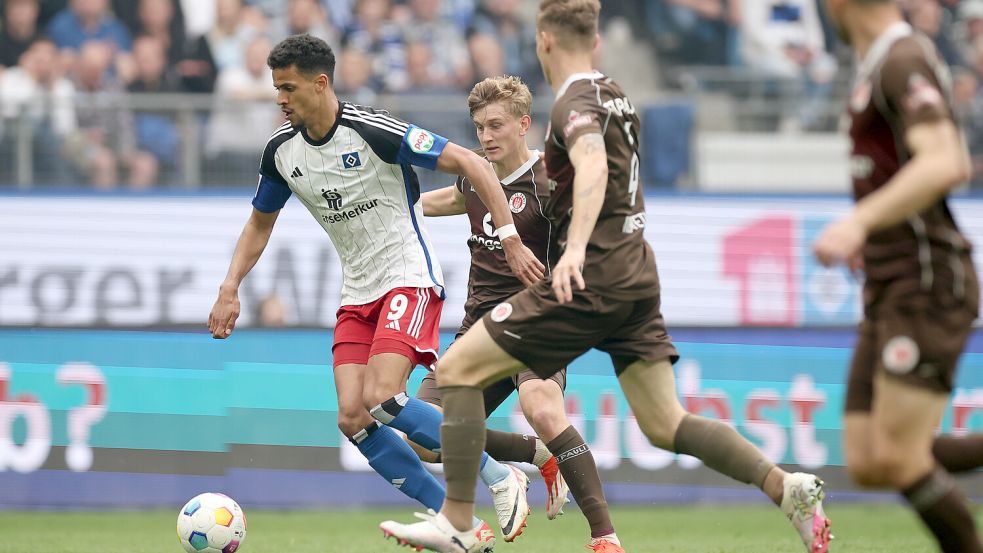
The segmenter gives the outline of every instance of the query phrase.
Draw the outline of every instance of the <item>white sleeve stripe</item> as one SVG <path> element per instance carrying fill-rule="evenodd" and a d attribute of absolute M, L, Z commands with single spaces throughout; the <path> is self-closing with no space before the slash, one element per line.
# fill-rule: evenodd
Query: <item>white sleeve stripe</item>
<path fill-rule="evenodd" d="M 287 122 L 276 129 L 273 133 L 268 140 L 271 140 L 276 137 L 292 129 L 291 123 Z"/>
<path fill-rule="evenodd" d="M 391 116 L 390 116 L 388 112 L 383 113 L 381 112 L 374 112 L 367 110 L 361 110 L 349 105 L 345 105 L 344 110 L 351 114 L 364 116 L 378 119 L 386 121 L 398 126 L 407 126 L 407 123 Z"/>
<path fill-rule="evenodd" d="M 405 134 L 405 130 L 402 130 L 388 126 L 382 124 L 378 122 L 360 118 L 349 115 L 342 115 L 343 118 L 364 123 L 368 125 L 373 126 L 380 129 L 389 131 L 401 137 Z"/>
<path fill-rule="evenodd" d="M 363 116 L 366 114 L 343 114 L 342 118 L 360 121 L 366 123 L 373 123 L 381 128 L 385 128 L 390 129 L 402 135 L 406 133 L 408 126 L 402 126 L 386 121 Z"/>
<path fill-rule="evenodd" d="M 272 141 L 278 137 L 282 136 L 289 133 L 292 129 L 288 130 L 287 130 L 279 132 L 268 139 L 268 143 L 272 142 Z"/>
<path fill-rule="evenodd" d="M 405 131 L 408 127 L 407 123 L 383 114 L 371 113 L 366 111 L 362 111 L 351 109 L 346 106 L 343 113 L 352 116 L 359 116 L 370 119 L 376 120 L 382 123 L 387 123 L 397 128 L 401 128 Z"/>

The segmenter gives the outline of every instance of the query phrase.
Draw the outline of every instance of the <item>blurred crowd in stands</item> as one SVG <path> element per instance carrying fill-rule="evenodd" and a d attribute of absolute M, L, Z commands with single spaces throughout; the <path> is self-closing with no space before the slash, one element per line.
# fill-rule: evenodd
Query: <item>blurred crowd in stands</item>
<path fill-rule="evenodd" d="M 514 0 L 0 0 L 0 185 L 11 184 L 18 155 L 30 151 L 34 183 L 86 182 L 97 188 L 144 187 L 179 182 L 189 145 L 202 156 L 200 163 L 229 176 L 223 184 L 245 183 L 237 175 L 252 172 L 269 132 L 283 119 L 273 103 L 274 92 L 265 59 L 272 45 L 291 34 L 310 33 L 333 45 L 339 60 L 334 85 L 342 98 L 374 105 L 380 97 L 453 95 L 456 111 L 464 111 L 463 96 L 477 80 L 489 75 L 515 74 L 549 97 L 535 55 L 533 19 L 538 2 Z M 848 82 L 851 61 L 825 19 L 818 0 L 614 0 L 603 2 L 603 30 L 629 28 L 631 55 L 621 54 L 617 77 L 632 93 L 653 88 L 670 93 L 688 86 L 736 90 L 744 83 L 764 83 L 766 94 L 790 99 L 774 129 L 791 132 L 835 130 L 841 99 L 837 83 Z M 983 172 L 983 0 L 903 0 L 910 23 L 933 39 L 954 70 L 956 105 L 975 153 L 978 172 Z M 185 120 L 165 98 L 154 94 L 187 94 L 203 99 Z M 630 64 L 657 67 L 651 83 L 640 79 Z M 442 132 L 440 121 L 418 120 Z"/>

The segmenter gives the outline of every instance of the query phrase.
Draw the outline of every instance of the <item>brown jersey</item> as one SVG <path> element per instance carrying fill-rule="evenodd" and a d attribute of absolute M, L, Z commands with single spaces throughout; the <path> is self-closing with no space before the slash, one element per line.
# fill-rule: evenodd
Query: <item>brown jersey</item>
<path fill-rule="evenodd" d="M 857 201 L 883 186 L 912 158 L 905 139 L 907 129 L 917 124 L 953 118 L 950 103 L 950 81 L 948 70 L 929 39 L 916 33 L 906 23 L 898 23 L 890 28 L 877 39 L 861 64 L 850 104 L 852 150 L 851 165 L 854 195 Z M 968 254 L 971 246 L 959 230 L 943 197 L 929 208 L 901 223 L 870 235 L 863 250 L 867 283 L 865 287 L 865 307 L 869 310 L 884 301 L 911 298 L 921 293 L 944 293 L 956 299 L 965 299 L 966 290 L 967 272 L 973 270 Z"/>
<path fill-rule="evenodd" d="M 574 169 L 568 154 L 569 147 L 581 136 L 592 133 L 602 134 L 607 152 L 608 172 L 604 201 L 595 227 L 588 243 L 583 274 L 588 288 L 602 295 L 621 300 L 631 300 L 652 296 L 660 291 L 653 251 L 644 238 L 645 214 L 643 190 L 639 190 L 639 164 L 638 149 L 639 121 L 635 108 L 618 84 L 600 73 L 573 74 L 561 88 L 553 107 L 546 140 L 546 164 L 553 191 L 546 210 L 554 224 L 559 247 L 564 248 L 572 214 Z"/>
<path fill-rule="evenodd" d="M 495 234 L 491 214 L 466 178 L 460 177 L 456 183 L 457 188 L 462 192 L 471 226 L 471 235 L 467 241 L 472 255 L 468 287 L 468 298 L 465 305 L 467 318 L 477 319 L 486 311 L 525 287 L 513 274 L 508 264 L 500 241 Z M 522 241 L 544 265 L 549 266 L 551 234 L 552 226 L 544 211 L 549 195 L 549 185 L 544 164 L 537 151 L 533 156 L 513 173 L 501 181 L 516 228 Z"/>

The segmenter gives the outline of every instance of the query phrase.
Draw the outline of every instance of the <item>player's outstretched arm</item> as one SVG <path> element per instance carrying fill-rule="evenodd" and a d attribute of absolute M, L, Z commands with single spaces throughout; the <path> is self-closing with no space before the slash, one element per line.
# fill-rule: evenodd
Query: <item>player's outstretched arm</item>
<path fill-rule="evenodd" d="M 421 197 L 425 216 L 446 216 L 457 215 L 466 213 L 465 197 L 456 186 L 452 185 L 444 188 L 423 193 Z"/>
<path fill-rule="evenodd" d="M 572 284 L 582 290 L 586 287 L 582 275 L 582 269 L 586 255 L 586 247 L 595 226 L 602 207 L 607 186 L 608 169 L 606 149 L 603 136 L 597 133 L 588 133 L 577 138 L 569 151 L 569 157 L 575 171 L 573 186 L 573 208 L 566 246 L 562 255 L 553 271 L 553 289 L 560 304 L 572 300 Z"/>
<path fill-rule="evenodd" d="M 856 260 L 868 234 L 897 224 L 926 209 L 970 177 L 971 170 L 968 151 L 955 124 L 948 118 L 913 125 L 907 130 L 905 136 L 907 144 L 913 155 L 910 161 L 884 186 L 860 200 L 849 215 L 829 225 L 815 242 L 813 249 L 819 261 L 827 266 Z"/>
<path fill-rule="evenodd" d="M 259 259 L 268 243 L 273 227 L 278 216 L 279 210 L 269 213 L 262 212 L 254 208 L 237 242 L 226 278 L 220 286 L 219 294 L 208 318 L 208 328 L 214 338 L 221 339 L 227 338 L 232 332 L 240 312 L 240 304 L 238 296 L 238 290 L 242 280 Z"/>
<path fill-rule="evenodd" d="M 516 229 L 501 185 L 489 163 L 473 152 L 453 143 L 447 143 L 437 161 L 437 169 L 443 172 L 466 177 L 471 183 L 484 205 L 488 208 L 497 227 L 496 233 L 502 244 L 504 253 L 512 271 L 521 282 L 528 286 L 542 279 L 545 273 L 545 267 L 527 247 L 523 245 Z"/>

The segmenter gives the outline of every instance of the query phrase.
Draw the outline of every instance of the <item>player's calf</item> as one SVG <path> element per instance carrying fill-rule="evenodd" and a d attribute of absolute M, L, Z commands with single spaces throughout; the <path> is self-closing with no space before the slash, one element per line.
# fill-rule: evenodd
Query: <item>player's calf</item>
<path fill-rule="evenodd" d="M 407 435 L 410 440 L 431 451 L 440 452 L 440 427 L 442 420 L 442 413 L 429 404 L 418 399 L 408 397 L 405 392 L 401 392 L 370 408 L 370 415 L 381 423 L 401 431 Z"/>

